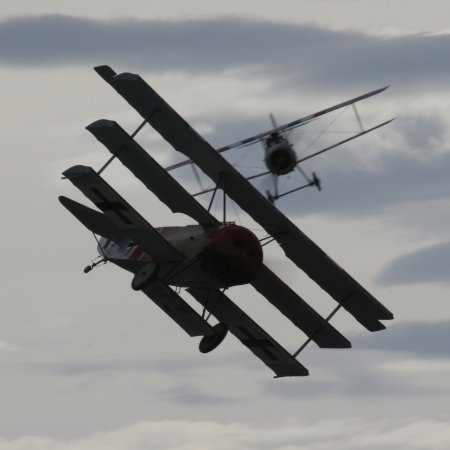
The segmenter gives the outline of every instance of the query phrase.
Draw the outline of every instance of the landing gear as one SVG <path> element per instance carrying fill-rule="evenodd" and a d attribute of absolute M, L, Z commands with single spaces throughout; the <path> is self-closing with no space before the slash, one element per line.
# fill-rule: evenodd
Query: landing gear
<path fill-rule="evenodd" d="M 206 336 L 202 338 L 199 345 L 199 349 L 201 353 L 208 353 L 217 348 L 227 335 L 228 331 L 228 326 L 223 323 L 219 323 L 213 326 L 214 334 Z"/>
<path fill-rule="evenodd" d="M 150 262 L 144 266 L 141 270 L 136 273 L 132 281 L 131 286 L 133 290 L 138 291 L 144 288 L 152 281 L 156 278 L 159 269 L 159 265 L 155 262 Z"/>
<path fill-rule="evenodd" d="M 108 261 L 106 257 L 98 257 L 101 259 L 99 259 L 91 264 L 91 265 L 86 266 L 83 270 L 83 271 L 86 275 L 88 273 L 94 268 L 98 265 L 102 264 L 106 264 Z"/>

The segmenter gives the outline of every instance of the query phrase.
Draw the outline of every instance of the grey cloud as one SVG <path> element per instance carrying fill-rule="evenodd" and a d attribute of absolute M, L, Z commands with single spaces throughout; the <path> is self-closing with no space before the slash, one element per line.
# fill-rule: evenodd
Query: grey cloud
<path fill-rule="evenodd" d="M 215 394 L 211 394 L 199 389 L 193 385 L 183 383 L 175 386 L 167 390 L 161 394 L 156 395 L 165 401 L 175 402 L 176 404 L 188 406 L 199 405 L 214 405 L 238 403 L 242 402 L 242 399 L 219 395 Z"/>
<path fill-rule="evenodd" d="M 438 282 L 450 284 L 450 242 L 444 242 L 423 248 L 414 252 L 400 257 L 390 262 L 384 270 L 378 275 L 377 279 L 378 283 L 386 285 L 422 283 L 434 283 Z"/>
<path fill-rule="evenodd" d="M 323 192 L 319 193 L 314 187 L 283 198 L 277 203 L 283 211 L 296 216 L 325 213 L 340 216 L 367 216 L 398 205 L 449 198 L 450 148 L 448 141 L 448 124 L 440 114 L 427 112 L 415 113 L 410 112 L 398 118 L 386 127 L 303 163 L 302 167 L 306 173 L 316 172 L 322 182 Z M 261 111 L 261 117 L 215 118 L 218 127 L 211 135 L 205 136 L 216 148 L 249 136 L 268 127 L 269 122 Z M 303 157 L 349 136 L 347 135 L 321 132 L 332 119 L 324 118 L 322 123 L 317 122 L 298 129 L 290 135 L 298 156 Z M 263 160 L 264 156 L 261 144 L 257 143 L 253 146 L 235 150 L 223 154 L 243 175 L 250 176 L 267 170 Z M 280 192 L 285 192 L 306 183 L 304 178 L 295 171 L 280 179 Z M 178 170 L 177 175 L 192 192 L 198 192 L 199 188 L 192 176 L 191 167 Z M 263 192 L 272 188 L 272 178 L 268 175 L 253 181 L 254 185 Z M 342 130 L 346 125 L 337 124 L 331 131 Z M 361 164 L 364 159 L 376 161 L 370 165 Z M 319 136 L 319 140 L 310 148 L 309 143 Z M 316 104 L 309 112 L 320 108 Z M 211 186 L 207 179 L 204 186 Z"/>
<path fill-rule="evenodd" d="M 353 347 L 358 350 L 365 350 L 363 349 L 397 352 L 414 355 L 419 358 L 450 358 L 450 320 L 442 320 L 444 321 L 394 323 L 385 330 L 379 333 L 367 335 L 368 334 L 359 334 L 352 338 Z"/>
<path fill-rule="evenodd" d="M 446 147 L 446 140 L 447 124 L 443 122 L 442 118 L 436 114 L 426 114 L 404 115 L 395 123 L 395 128 L 399 134 L 403 137 L 408 147 L 423 153 L 430 150 L 438 150 Z"/>
<path fill-rule="evenodd" d="M 288 449 L 355 450 L 391 450 L 395 449 L 442 450 L 447 448 L 450 435 L 450 422 L 444 418 L 439 419 L 429 418 L 419 419 L 397 418 L 389 421 L 385 416 L 356 419 L 345 404 L 340 417 L 335 419 L 324 418 L 311 420 L 308 410 L 303 410 L 300 404 L 301 419 L 284 419 L 280 416 L 271 421 L 256 424 L 250 416 L 240 423 L 233 421 L 225 423 L 213 419 L 197 421 L 193 420 L 174 420 L 142 421 L 138 423 L 129 423 L 118 428 L 105 431 L 100 431 L 74 439 L 58 439 L 50 437 L 26 436 L 9 440 L 0 440 L 0 450 L 20 450 L 25 449 L 44 450 L 83 450 L 87 448 L 107 448 L 137 450 L 148 448 L 155 450 L 185 450 L 213 448 L 232 450 L 284 450 Z"/>
<path fill-rule="evenodd" d="M 113 375 L 126 372 L 130 372 L 185 373 L 197 369 L 203 364 L 207 367 L 208 362 L 186 357 L 173 359 L 161 357 L 156 357 L 152 354 L 147 355 L 125 356 L 127 355 L 104 356 L 98 356 L 94 358 L 82 358 L 67 360 L 41 360 L 22 362 L 5 363 L 2 367 L 2 371 L 17 371 L 17 369 L 38 373 L 53 374 L 61 376 L 72 376 L 76 377 L 81 375 L 94 376 L 98 376 L 103 379 L 106 375 Z"/>
<path fill-rule="evenodd" d="M 0 23 L 0 63 L 7 65 L 43 67 L 72 64 L 93 64 L 110 63 L 131 66 L 132 69 L 173 70 L 192 72 L 215 72 L 229 69 L 254 68 L 253 76 L 267 75 L 276 76 L 288 87 L 297 86 L 300 81 L 313 85 L 320 85 L 322 89 L 351 86 L 355 84 L 373 85 L 398 83 L 400 89 L 415 82 L 424 92 L 436 89 L 436 82 L 445 87 L 450 64 L 447 53 L 450 37 L 446 35 L 432 36 L 418 35 L 390 38 L 375 37 L 354 32 L 330 31 L 312 25 L 279 23 L 260 20 L 247 20 L 235 17 L 185 21 L 131 20 L 100 21 L 56 15 L 8 19 Z"/>
<path fill-rule="evenodd" d="M 402 372 L 397 373 L 385 368 L 385 364 L 393 361 L 400 362 L 402 358 L 407 359 L 411 357 L 420 361 L 431 358 L 440 359 L 450 359 L 450 320 L 432 322 L 423 322 L 393 323 L 384 331 L 377 333 L 360 333 L 350 337 L 353 348 L 347 352 L 321 350 L 314 353 L 315 362 L 311 366 L 311 376 L 303 381 L 304 386 L 301 390 L 295 381 L 288 380 L 283 383 L 265 382 L 262 389 L 271 395 L 282 396 L 295 401 L 345 396 L 350 397 L 400 397 L 414 395 L 425 396 L 447 394 L 447 386 L 438 384 L 433 385 L 421 384 L 421 377 L 409 376 Z M 325 373 L 329 371 L 332 366 L 331 376 L 324 380 L 320 378 L 320 370 Z M 348 357 L 353 361 L 350 365 Z"/>
<path fill-rule="evenodd" d="M 353 163 L 352 154 L 345 145 L 324 156 L 320 156 L 301 165 L 304 171 L 311 174 L 314 170 L 322 181 L 323 191 L 319 193 L 316 189 L 309 188 L 298 193 L 285 197 L 278 202 L 279 207 L 285 212 L 291 215 L 300 216 L 311 214 L 332 214 L 338 216 L 364 216 L 378 213 L 382 210 L 396 205 L 449 198 L 450 151 L 434 151 L 438 147 L 445 149 L 446 145 L 443 124 L 437 119 L 437 123 L 430 124 L 430 131 L 425 124 L 421 128 L 421 136 L 416 143 L 406 130 L 410 125 L 404 126 L 399 119 L 400 127 L 394 122 L 386 139 L 400 140 L 405 146 L 394 153 L 383 149 L 374 149 L 376 153 L 381 151 L 382 156 L 373 168 Z M 305 180 L 296 171 L 280 179 L 280 191 L 284 192 L 304 184 Z M 250 166 L 259 166 L 261 172 L 268 169 L 264 167 L 262 150 L 259 145 L 253 149 L 248 149 L 241 151 L 252 152 L 253 156 L 245 158 L 244 163 Z M 253 183 L 261 190 L 272 188 L 271 180 L 269 176 L 257 180 Z M 375 146 L 367 141 L 375 138 L 373 135 L 353 144 L 367 147 L 356 151 L 367 152 L 370 160 L 370 145 Z M 229 160 L 244 174 L 250 175 L 259 171 L 248 170 L 239 164 L 238 150 L 235 157 Z M 185 183 L 192 182 L 191 171 L 186 171 Z M 296 147 L 299 155 L 302 148 L 300 143 Z M 411 117 L 411 124 L 421 119 Z M 424 147 L 423 142 L 434 142 Z M 424 158 L 425 153 L 430 156 Z"/>
<path fill-rule="evenodd" d="M 422 395 L 442 392 L 441 388 L 437 386 L 432 388 L 426 387 L 419 388 L 415 383 L 400 377 L 393 376 L 365 359 L 350 365 L 346 365 L 336 360 L 332 366 L 332 378 L 325 380 L 317 379 L 312 370 L 309 378 L 304 383 L 301 390 L 295 381 L 282 383 L 264 382 L 263 391 L 272 395 L 281 396 L 294 401 L 298 401 L 323 398 L 340 397 L 352 398 L 359 397 L 369 397 L 380 398 L 381 396 L 390 397 L 394 396 L 401 397 L 414 391 L 416 395 Z M 357 353 L 353 352 L 353 358 L 358 358 Z"/>

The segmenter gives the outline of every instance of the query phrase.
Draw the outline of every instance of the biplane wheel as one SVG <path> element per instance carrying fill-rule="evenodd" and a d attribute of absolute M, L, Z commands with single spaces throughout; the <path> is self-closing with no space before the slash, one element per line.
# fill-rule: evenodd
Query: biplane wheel
<path fill-rule="evenodd" d="M 215 349 L 223 341 L 226 336 L 228 332 L 228 326 L 223 323 L 219 323 L 212 327 L 215 332 L 211 335 L 204 336 L 201 340 L 199 345 L 199 349 L 201 353 L 208 353 Z"/>
<path fill-rule="evenodd" d="M 156 278 L 159 268 L 158 264 L 154 262 L 150 262 L 137 272 L 133 278 L 131 285 L 132 289 L 138 291 L 144 288 L 152 281 Z"/>

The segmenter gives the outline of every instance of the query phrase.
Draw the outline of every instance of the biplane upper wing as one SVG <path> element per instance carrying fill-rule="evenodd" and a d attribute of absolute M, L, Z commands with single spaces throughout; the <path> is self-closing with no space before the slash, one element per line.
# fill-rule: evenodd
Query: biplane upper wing
<path fill-rule="evenodd" d="M 208 289 L 194 288 L 188 288 L 187 290 L 193 297 L 216 317 L 220 322 L 225 323 L 228 327 L 230 332 L 244 345 L 266 364 L 270 368 L 274 371 L 277 377 L 294 376 L 304 376 L 308 375 L 308 370 L 269 335 L 243 311 L 221 291 Z"/>
<path fill-rule="evenodd" d="M 367 93 L 319 111 L 274 128 L 269 130 L 233 143 L 216 149 L 217 152 L 221 153 L 235 148 L 239 148 L 248 146 L 267 137 L 272 133 L 285 132 L 306 124 L 318 118 L 323 115 L 342 108 L 356 103 L 360 101 L 385 91 L 389 87 L 385 87 Z M 193 163 L 193 160 L 186 160 L 166 167 L 167 171 L 173 170 L 186 165 Z M 353 139 L 369 132 L 386 124 L 385 123 L 366 131 L 359 133 L 348 140 Z M 336 147 L 344 142 L 332 146 Z M 318 154 L 308 156 L 311 157 L 316 156 Z M 320 153 L 324 152 L 323 149 Z"/>
<path fill-rule="evenodd" d="M 392 313 L 386 308 L 335 262 L 273 205 L 237 171 L 176 112 L 137 74 L 125 73 L 110 77 L 108 82 L 163 136 L 174 148 L 184 154 L 215 182 L 220 185 L 235 202 L 258 222 L 269 234 L 275 238 L 291 260 L 360 322 L 363 326 L 372 331 L 386 328 L 380 321 L 394 318 Z"/>
<path fill-rule="evenodd" d="M 196 200 L 186 192 L 182 186 L 172 177 L 130 136 L 115 122 L 104 120 L 100 120 L 86 127 L 141 180 L 147 187 L 173 210 L 179 209 L 178 203 L 181 198 L 185 204 L 183 206 L 184 211 L 191 212 L 195 211 L 196 215 L 190 214 L 193 218 L 198 218 L 208 223 L 219 223 L 216 219 Z M 252 285 L 281 312 L 298 327 L 320 347 L 325 348 L 343 348 L 350 347 L 350 342 L 324 319 L 299 296 L 265 266 L 259 275 Z M 163 185 L 155 182 L 155 180 L 165 180 Z M 120 146 L 120 151 L 115 150 Z"/>
<path fill-rule="evenodd" d="M 180 253 L 165 239 L 133 208 L 113 189 L 92 168 L 78 165 L 68 169 L 62 174 L 67 178 L 91 200 L 121 232 L 132 239 L 149 255 L 157 261 L 171 261 L 176 262 L 182 260 Z"/>

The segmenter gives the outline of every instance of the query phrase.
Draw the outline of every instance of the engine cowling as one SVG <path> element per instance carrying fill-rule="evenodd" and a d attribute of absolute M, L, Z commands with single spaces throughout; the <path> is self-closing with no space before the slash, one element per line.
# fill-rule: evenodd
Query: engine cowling
<path fill-rule="evenodd" d="M 278 175 L 282 175 L 286 174 L 290 172 L 295 169 L 296 163 L 296 155 L 290 144 L 286 141 L 282 140 L 283 141 L 266 146 L 266 154 L 265 161 L 268 168 L 271 172 Z"/>
<path fill-rule="evenodd" d="M 210 236 L 210 241 L 206 248 L 202 251 L 201 262 L 202 269 L 211 276 L 222 281 L 224 286 L 230 286 L 244 284 L 251 282 L 254 278 L 262 265 L 263 255 L 261 244 L 256 236 L 248 229 L 233 224 L 222 227 L 213 232 Z"/>

